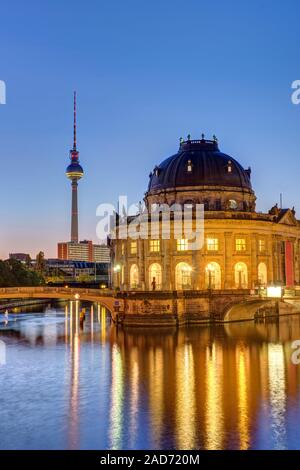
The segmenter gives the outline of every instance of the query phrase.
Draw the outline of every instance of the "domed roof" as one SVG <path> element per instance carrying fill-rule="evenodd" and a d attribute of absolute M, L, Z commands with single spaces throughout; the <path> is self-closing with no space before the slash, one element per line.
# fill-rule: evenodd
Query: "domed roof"
<path fill-rule="evenodd" d="M 208 140 L 204 139 L 198 140 L 193 140 L 181 141 L 180 147 L 178 153 L 168 158 L 158 165 L 150 175 L 150 180 L 148 190 L 149 192 L 182 187 L 211 186 L 216 186 L 235 187 L 245 189 L 252 190 L 250 179 L 251 172 L 250 168 L 246 170 L 232 157 L 219 151 L 217 140 Z"/>

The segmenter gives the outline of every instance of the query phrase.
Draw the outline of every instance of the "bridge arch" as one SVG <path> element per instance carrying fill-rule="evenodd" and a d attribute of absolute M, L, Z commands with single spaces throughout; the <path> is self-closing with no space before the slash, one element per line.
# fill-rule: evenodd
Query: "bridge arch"
<path fill-rule="evenodd" d="M 248 300 L 241 302 L 234 303 L 227 307 L 224 313 L 224 321 L 227 322 L 238 321 L 253 320 L 258 309 L 263 306 L 274 306 L 274 300 L 266 299 L 256 299 L 254 300 Z"/>
<path fill-rule="evenodd" d="M 59 287 L 38 286 L 40 287 L 24 287 L 0 288 L 0 299 L 27 299 L 31 298 L 36 299 L 52 299 L 75 300 L 80 300 L 84 301 L 97 302 L 104 306 L 110 313 L 114 320 L 115 303 L 116 301 L 113 291 L 104 291 L 100 289 L 90 289 Z M 118 300 L 120 306 L 122 307 L 123 299 Z"/>

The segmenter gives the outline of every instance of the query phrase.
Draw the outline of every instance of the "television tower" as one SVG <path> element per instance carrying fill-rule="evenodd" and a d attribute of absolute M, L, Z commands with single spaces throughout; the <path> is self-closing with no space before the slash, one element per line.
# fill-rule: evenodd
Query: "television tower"
<path fill-rule="evenodd" d="M 78 180 L 81 179 L 84 173 L 82 167 L 79 163 L 79 152 L 77 151 L 76 134 L 76 90 L 74 93 L 74 116 L 73 139 L 73 147 L 70 151 L 70 158 L 71 162 L 66 170 L 66 176 L 71 180 L 72 194 L 71 222 L 71 242 L 78 243 Z"/>

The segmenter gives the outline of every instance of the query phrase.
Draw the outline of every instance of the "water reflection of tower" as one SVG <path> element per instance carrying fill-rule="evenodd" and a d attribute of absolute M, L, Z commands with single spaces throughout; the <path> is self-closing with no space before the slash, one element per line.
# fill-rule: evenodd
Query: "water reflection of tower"
<path fill-rule="evenodd" d="M 75 319 L 73 312 L 73 301 L 70 302 L 70 348 L 69 352 L 70 356 L 70 409 L 69 413 L 71 417 L 69 427 L 69 444 L 70 448 L 75 449 L 79 447 L 79 396 L 80 374 L 80 344 L 79 321 L 79 301 L 75 300 Z"/>
<path fill-rule="evenodd" d="M 82 167 L 79 163 L 79 153 L 77 149 L 76 132 L 76 92 L 74 92 L 74 120 L 73 143 L 73 147 L 70 152 L 70 158 L 71 162 L 66 170 L 66 176 L 71 180 L 72 194 L 71 224 L 71 241 L 77 243 L 78 243 L 78 180 L 81 179 L 84 173 Z"/>

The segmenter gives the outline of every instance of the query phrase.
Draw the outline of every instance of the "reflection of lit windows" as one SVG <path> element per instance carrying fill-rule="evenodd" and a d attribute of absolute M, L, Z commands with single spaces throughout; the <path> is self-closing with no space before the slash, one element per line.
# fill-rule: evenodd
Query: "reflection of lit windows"
<path fill-rule="evenodd" d="M 177 239 L 177 251 L 187 251 L 188 249 L 188 240 L 186 239 Z"/>
<path fill-rule="evenodd" d="M 266 248 L 265 240 L 263 239 L 259 239 L 259 252 L 264 252 Z"/>
<path fill-rule="evenodd" d="M 236 239 L 236 251 L 245 251 L 246 249 L 246 240 L 244 239 L 238 238 L 240 239 Z"/>
<path fill-rule="evenodd" d="M 192 164 L 191 160 L 188 160 L 187 165 L 187 172 L 192 172 Z"/>
<path fill-rule="evenodd" d="M 130 250 L 131 254 L 137 254 L 137 241 L 132 241 L 131 243 Z"/>
<path fill-rule="evenodd" d="M 207 238 L 207 250 L 210 251 L 218 251 L 219 247 L 219 240 L 216 238 Z"/>
<path fill-rule="evenodd" d="M 159 252 L 160 250 L 160 240 L 159 240 L 153 239 L 155 240 L 150 240 L 149 245 L 150 252 Z"/>

